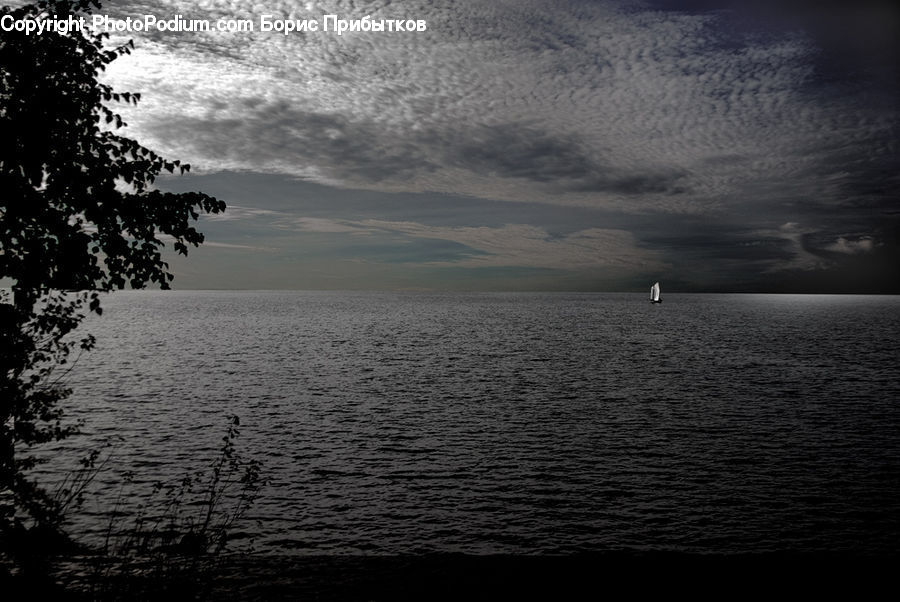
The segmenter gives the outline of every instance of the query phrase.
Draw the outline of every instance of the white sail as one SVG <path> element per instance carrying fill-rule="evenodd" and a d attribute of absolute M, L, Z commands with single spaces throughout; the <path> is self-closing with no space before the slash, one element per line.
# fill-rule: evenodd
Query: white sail
<path fill-rule="evenodd" d="M 650 300 L 655 302 L 660 300 L 660 287 L 657 281 L 651 288 Z"/>

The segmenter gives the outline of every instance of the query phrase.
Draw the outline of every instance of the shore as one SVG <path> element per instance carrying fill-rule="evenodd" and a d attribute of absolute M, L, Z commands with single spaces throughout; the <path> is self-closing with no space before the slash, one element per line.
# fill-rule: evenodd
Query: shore
<path fill-rule="evenodd" d="M 425 600 L 563 600 L 597 599 L 619 590 L 634 594 L 663 594 L 678 591 L 713 596 L 729 592 L 772 594 L 823 592 L 832 594 L 842 592 L 858 596 L 868 591 L 874 594 L 878 583 L 886 583 L 892 572 L 888 559 L 828 554 L 804 555 L 783 554 L 715 556 L 662 553 L 613 553 L 572 556 L 490 556 L 452 555 L 361 557 L 350 556 L 272 557 L 259 556 L 224 558 L 212 575 L 205 593 L 209 600 L 337 600 L 360 601 Z"/>
<path fill-rule="evenodd" d="M 619 590 L 634 594 L 660 594 L 678 591 L 721 596 L 723 583 L 729 591 L 778 593 L 819 591 L 832 593 L 844 591 L 859 595 L 891 575 L 886 559 L 853 557 L 834 554 L 808 555 L 769 554 L 765 555 L 711 556 L 659 553 L 637 554 L 609 554 L 574 556 L 488 556 L 446 555 L 407 557 L 308 557 L 270 561 L 259 559 L 222 566 L 212 590 L 212 599 L 223 600 L 562 600 L 595 599 Z"/>
<path fill-rule="evenodd" d="M 764 595 L 824 593 L 864 596 L 889 583 L 897 558 L 854 556 L 835 554 L 694 555 L 661 553 L 608 553 L 567 556 L 445 555 L 405 556 L 284 556 L 240 555 L 219 558 L 211 565 L 201 563 L 195 573 L 179 573 L 170 581 L 151 578 L 103 584 L 99 593 L 86 587 L 85 573 L 71 563 L 57 571 L 56 583 L 19 577 L 4 585 L 3 590 L 13 594 L 12 601 L 46 594 L 55 599 L 90 600 L 122 599 L 137 600 L 175 600 L 194 599 L 228 601 L 316 600 L 321 601 L 470 600 L 591 600 L 624 591 L 631 595 L 681 592 L 710 598 L 733 593 Z"/>

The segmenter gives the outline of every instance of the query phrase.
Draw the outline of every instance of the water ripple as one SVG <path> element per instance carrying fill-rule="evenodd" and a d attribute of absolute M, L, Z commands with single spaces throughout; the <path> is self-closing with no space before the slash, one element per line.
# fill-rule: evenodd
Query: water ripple
<path fill-rule="evenodd" d="M 79 529 L 101 534 L 121 488 L 120 471 L 137 473 L 130 500 L 138 504 L 153 484 L 208 465 L 219 447 L 226 413 L 242 416 L 241 451 L 260 460 L 271 482 L 246 524 L 237 526 L 241 536 L 258 535 L 260 549 L 308 554 L 497 553 L 566 553 L 630 549 L 708 552 L 818 551 L 900 552 L 900 301 L 891 297 L 684 295 L 652 307 L 637 295 L 413 294 L 251 292 L 120 293 L 106 300 L 103 318 L 90 323 L 99 347 L 72 372 L 71 417 L 87 420 L 85 435 L 55 448 L 82 447 L 114 432 L 125 439 L 116 451 L 115 474 L 102 474 L 83 513 L 73 518 Z M 43 475 L 50 482 L 65 470 L 69 456 L 57 452 Z"/>

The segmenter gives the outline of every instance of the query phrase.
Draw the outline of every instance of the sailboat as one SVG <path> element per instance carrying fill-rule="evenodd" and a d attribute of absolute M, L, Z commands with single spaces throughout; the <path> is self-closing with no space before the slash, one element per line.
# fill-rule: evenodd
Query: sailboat
<path fill-rule="evenodd" d="M 651 288 L 650 293 L 650 303 L 661 303 L 662 301 L 660 297 L 660 286 L 657 281 Z"/>

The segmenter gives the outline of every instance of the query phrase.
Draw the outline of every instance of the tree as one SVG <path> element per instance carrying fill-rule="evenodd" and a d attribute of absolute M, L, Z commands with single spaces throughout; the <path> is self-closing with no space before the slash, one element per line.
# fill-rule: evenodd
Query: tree
<path fill-rule="evenodd" d="M 166 289 L 173 278 L 161 253 L 168 238 L 177 253 L 187 255 L 189 245 L 199 246 L 205 237 L 192 226 L 201 212 L 220 213 L 225 203 L 199 192 L 178 194 L 155 191 L 151 185 L 162 172 L 187 172 L 190 166 L 167 160 L 133 140 L 115 132 L 126 124 L 110 106 L 117 102 L 137 104 L 140 94 L 118 93 L 99 79 L 108 64 L 133 49 L 133 43 L 110 48 L 107 34 L 75 29 L 65 32 L 0 31 L 0 277 L 12 280 L 11 291 L 0 291 L 0 477 L 0 528 L 6 541 L 22 529 L 59 526 L 59 509 L 50 497 L 26 477 L 34 465 L 33 446 L 70 436 L 74 428 L 63 423 L 61 403 L 70 392 L 55 382 L 55 374 L 74 350 L 91 348 L 94 339 L 72 335 L 87 312 L 101 313 L 99 291 L 154 285 Z M 16 9 L 0 8 L 0 19 L 9 15 L 15 22 L 86 17 L 101 6 L 99 0 L 45 0 Z"/>

